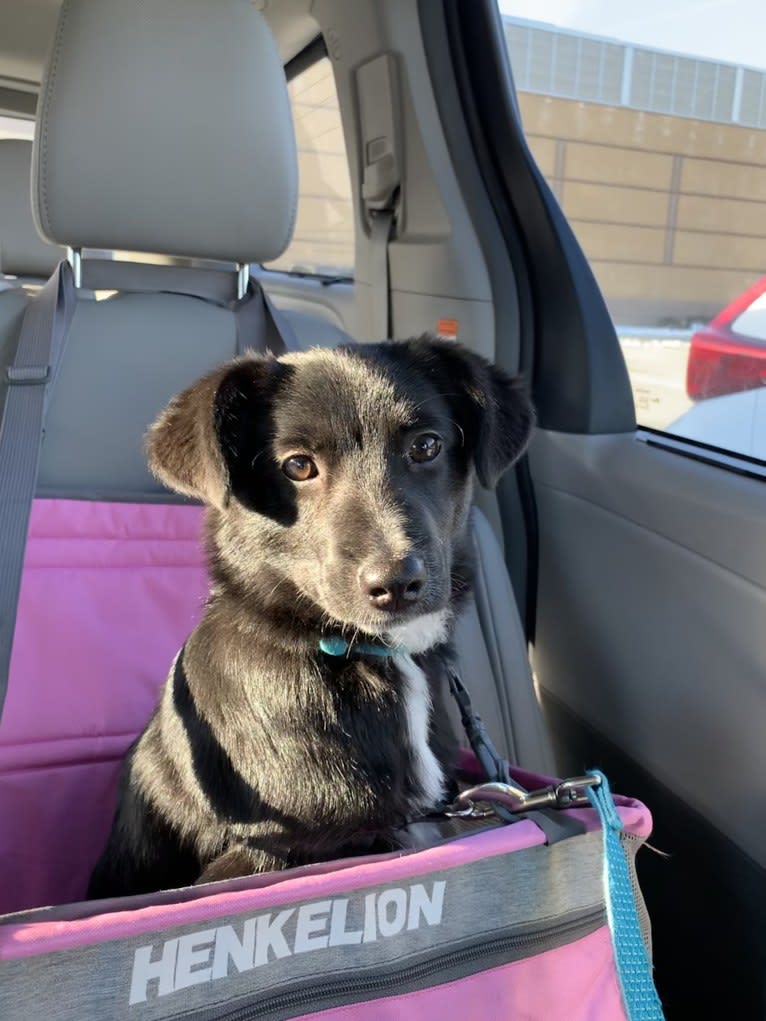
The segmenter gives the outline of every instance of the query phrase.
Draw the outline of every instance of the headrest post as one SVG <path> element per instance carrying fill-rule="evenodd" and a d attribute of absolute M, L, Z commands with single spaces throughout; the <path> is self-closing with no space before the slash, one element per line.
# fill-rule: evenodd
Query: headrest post
<path fill-rule="evenodd" d="M 250 274 L 250 263 L 237 263 L 237 298 L 240 300 L 244 298 L 247 292 Z"/>
<path fill-rule="evenodd" d="M 77 248 L 67 247 L 67 260 L 72 268 L 74 285 L 77 289 L 81 287 L 81 249 Z"/>

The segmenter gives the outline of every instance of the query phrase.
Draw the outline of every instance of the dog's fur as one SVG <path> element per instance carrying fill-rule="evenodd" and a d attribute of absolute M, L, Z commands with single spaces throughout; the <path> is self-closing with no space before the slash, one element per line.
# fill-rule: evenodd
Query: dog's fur
<path fill-rule="evenodd" d="M 395 845 L 395 831 L 407 820 L 427 812 L 453 784 L 455 745 L 443 703 L 455 612 L 470 585 L 472 560 L 467 525 L 475 472 L 488 487 L 525 449 L 533 414 L 520 382 L 456 344 L 425 338 L 280 356 L 245 355 L 224 365 L 172 400 L 147 435 L 150 467 L 167 486 L 207 503 L 206 537 L 212 586 L 204 617 L 185 644 L 182 669 L 174 663 L 153 717 L 127 755 L 113 830 L 89 885 L 91 897 L 126 895 L 297 865 Z M 360 581 L 365 571 L 384 575 L 407 555 L 420 557 L 426 573 L 417 599 L 404 608 L 378 609 Z M 294 454 L 311 455 L 319 474 L 308 481 L 294 482 L 280 468 Z M 411 461 L 412 442 L 425 434 L 441 438 L 441 454 L 425 464 Z M 404 645 L 410 653 L 383 658 L 354 651 L 354 641 Z M 329 634 L 352 641 L 351 653 L 336 658 L 319 651 L 319 639 Z"/>

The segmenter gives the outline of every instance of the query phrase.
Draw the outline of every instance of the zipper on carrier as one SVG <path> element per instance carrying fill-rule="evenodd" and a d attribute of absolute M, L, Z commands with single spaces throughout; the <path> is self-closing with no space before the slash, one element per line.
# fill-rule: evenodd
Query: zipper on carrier
<path fill-rule="evenodd" d="M 421 982 L 426 979 L 448 981 L 457 977 L 449 973 L 452 969 L 465 967 L 498 954 L 514 952 L 520 960 L 527 951 L 542 953 L 588 935 L 605 923 L 604 908 L 598 908 L 535 932 L 500 935 L 433 956 L 427 960 L 390 970 L 382 974 L 369 969 L 360 977 L 315 982 L 306 987 L 295 988 L 271 995 L 263 995 L 245 1005 L 230 1009 L 210 1008 L 188 1015 L 189 1021 L 255 1021 L 259 1019 L 288 1019 L 306 1012 L 327 1009 L 341 999 L 339 1006 L 371 999 L 397 991 L 404 992 L 409 984 Z M 482 968 L 468 968 L 463 975 L 473 974 Z M 488 968 L 496 965 L 488 963 Z"/>

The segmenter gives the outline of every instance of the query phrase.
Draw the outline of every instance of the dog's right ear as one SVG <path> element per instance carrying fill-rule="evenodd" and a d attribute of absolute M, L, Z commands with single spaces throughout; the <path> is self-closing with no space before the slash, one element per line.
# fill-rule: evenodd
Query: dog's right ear
<path fill-rule="evenodd" d="M 229 503 L 230 483 L 227 445 L 232 422 L 238 415 L 239 406 L 258 395 L 271 375 L 275 362 L 274 358 L 245 355 L 226 363 L 199 380 L 172 400 L 149 429 L 145 441 L 150 470 L 164 484 L 175 491 L 222 509 Z"/>

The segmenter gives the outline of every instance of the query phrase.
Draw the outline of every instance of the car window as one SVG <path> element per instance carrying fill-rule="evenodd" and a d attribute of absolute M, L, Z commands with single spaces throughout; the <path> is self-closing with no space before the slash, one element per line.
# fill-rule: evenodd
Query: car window
<path fill-rule="evenodd" d="M 752 456 L 765 456 L 754 441 L 757 414 L 766 423 L 766 50 L 761 46 L 766 14 L 760 0 L 732 0 L 725 4 L 678 4 L 646 0 L 638 18 L 632 6 L 596 0 L 588 4 L 551 0 L 542 6 L 527 0 L 499 0 L 523 123 L 531 149 L 588 258 L 615 323 L 630 374 L 639 424 Z M 703 404 L 724 401 L 712 414 Z"/>
<path fill-rule="evenodd" d="M 732 321 L 732 331 L 744 337 L 749 337 L 754 340 L 766 343 L 766 294 L 762 294 L 747 308 Z"/>
<path fill-rule="evenodd" d="M 12 139 L 16 138 L 32 140 L 34 132 L 34 121 L 26 119 L 4 116 L 0 116 L 0 139 Z"/>
<path fill-rule="evenodd" d="M 291 244 L 280 258 L 268 264 L 266 268 L 298 273 L 352 277 L 354 264 L 354 223 L 350 181 L 343 133 L 332 67 L 328 58 L 323 58 L 291 80 L 289 90 L 298 151 L 299 175 L 299 192 L 295 230 Z"/>

